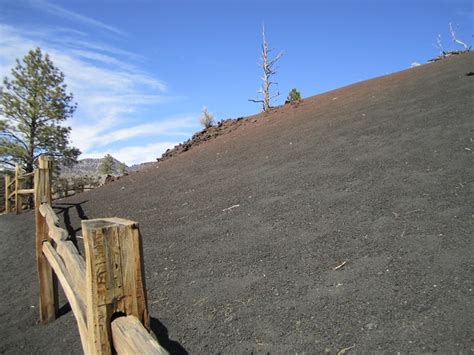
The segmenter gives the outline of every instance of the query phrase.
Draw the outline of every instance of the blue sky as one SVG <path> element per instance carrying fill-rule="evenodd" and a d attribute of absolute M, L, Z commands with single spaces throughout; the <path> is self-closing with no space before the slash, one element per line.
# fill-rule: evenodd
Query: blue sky
<path fill-rule="evenodd" d="M 107 152 L 128 164 L 151 161 L 160 156 L 169 147 L 188 138 L 199 129 L 198 117 L 203 106 L 207 106 L 218 120 L 249 115 L 261 111 L 260 105 L 246 100 L 257 97 L 256 91 L 261 87 L 259 61 L 262 22 L 266 25 L 267 41 L 276 51 L 284 50 L 276 78 L 281 95 L 273 104 L 282 104 L 288 92 L 295 86 L 306 97 L 359 81 L 405 69 L 415 62 L 422 63 L 437 55 L 436 40 L 440 33 L 444 49 L 462 49 L 451 41 L 449 22 L 453 23 L 459 39 L 473 45 L 474 1 L 453 0 L 347 1 L 228 1 L 74 0 L 0 0 L 0 77 L 8 76 L 16 58 L 22 58 L 29 49 L 39 46 L 49 53 L 54 63 L 65 73 L 68 86 L 74 94 L 79 107 L 71 122 L 73 144 L 83 151 L 82 157 L 103 157 Z"/>

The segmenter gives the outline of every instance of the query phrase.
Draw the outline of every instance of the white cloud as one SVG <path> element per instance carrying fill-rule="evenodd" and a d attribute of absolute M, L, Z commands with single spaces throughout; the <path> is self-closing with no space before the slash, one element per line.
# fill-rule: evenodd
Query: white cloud
<path fill-rule="evenodd" d="M 100 141 L 96 141 L 97 145 L 104 145 L 128 139 L 132 137 L 163 134 L 170 135 L 184 135 L 187 133 L 182 129 L 192 128 L 196 126 L 195 117 L 191 116 L 181 118 L 168 119 L 158 122 L 149 124 L 149 123 L 116 130 L 104 137 L 100 137 Z"/>
<path fill-rule="evenodd" d="M 135 146 L 125 147 L 114 151 L 113 156 L 120 161 L 125 163 L 129 166 L 134 164 L 138 164 L 143 162 L 147 162 L 154 161 L 162 155 L 166 150 L 175 146 L 179 142 L 162 142 L 158 143 L 154 143 L 141 146 Z M 102 158 L 110 152 L 106 151 L 95 151 L 85 155 L 86 158 Z"/>
<path fill-rule="evenodd" d="M 126 33 L 112 26 L 107 25 L 101 22 L 89 17 L 67 10 L 57 5 L 48 2 L 43 0 L 32 0 L 31 4 L 37 8 L 43 11 L 51 14 L 56 16 L 64 18 L 70 21 L 74 21 L 106 30 L 122 36 L 126 35 Z"/>
<path fill-rule="evenodd" d="M 68 90 L 74 93 L 74 99 L 78 104 L 78 109 L 74 117 L 66 124 L 72 127 L 71 138 L 72 144 L 80 149 L 83 153 L 82 157 L 89 156 L 100 149 L 100 154 L 107 149 L 107 145 L 120 141 L 120 150 L 106 151 L 113 155 L 122 154 L 128 162 L 143 161 L 136 152 L 139 146 L 125 147 L 134 143 L 127 142 L 130 138 L 147 136 L 149 139 L 143 149 L 152 149 L 169 143 L 148 144 L 155 135 L 157 140 L 175 141 L 178 135 L 189 135 L 198 126 L 194 116 L 184 115 L 169 118 L 151 117 L 144 120 L 144 112 L 158 111 L 159 105 L 176 99 L 167 94 L 168 89 L 166 83 L 137 68 L 133 62 L 137 57 L 130 53 L 104 44 L 88 41 L 85 34 L 62 28 L 54 29 L 39 29 L 35 32 L 27 31 L 0 24 L 0 76 L 8 76 L 16 58 L 22 58 L 29 50 L 38 46 L 49 54 L 53 63 L 65 73 Z M 141 156 L 157 158 L 161 152 L 150 152 Z M 81 39 L 74 41 L 75 35 Z M 65 40 L 61 42 L 61 33 Z"/>
<path fill-rule="evenodd" d="M 93 131 L 87 126 L 80 126 L 72 130 L 72 137 L 77 146 L 85 152 L 84 156 L 88 155 L 90 150 L 100 147 L 106 146 L 109 144 L 129 140 L 136 137 L 164 135 L 162 136 L 184 136 L 189 135 L 189 131 L 196 128 L 196 121 L 194 116 L 179 117 L 171 118 L 152 123 L 147 123 L 109 131 L 106 130 L 113 124 L 114 120 L 105 118 L 101 123 L 97 125 Z M 115 150 L 106 152 L 115 156 Z"/>

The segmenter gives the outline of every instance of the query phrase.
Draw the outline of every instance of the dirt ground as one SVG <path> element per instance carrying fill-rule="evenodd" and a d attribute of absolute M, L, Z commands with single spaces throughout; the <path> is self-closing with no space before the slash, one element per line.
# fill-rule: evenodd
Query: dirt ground
<path fill-rule="evenodd" d="M 474 352 L 474 181 L 473 177 L 474 139 L 474 77 L 465 74 L 474 70 L 474 54 L 466 54 L 308 98 L 297 107 L 287 106 L 249 118 L 239 129 L 201 145 L 153 167 L 90 192 L 56 202 L 56 211 L 72 235 L 80 235 L 80 219 L 117 216 L 139 221 L 142 233 L 149 309 L 154 330 L 163 346 L 173 353 L 211 354 L 216 353 L 335 353 L 350 346 L 352 351 Z M 38 325 L 36 270 L 34 265 L 33 214 L 0 216 L 0 353 L 81 353 L 81 347 L 75 320 L 63 298 L 62 316 L 49 325 Z"/>

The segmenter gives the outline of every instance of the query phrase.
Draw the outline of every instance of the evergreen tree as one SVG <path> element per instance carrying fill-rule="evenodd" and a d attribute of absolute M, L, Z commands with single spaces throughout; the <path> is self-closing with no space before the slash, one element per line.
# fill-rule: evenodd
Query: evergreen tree
<path fill-rule="evenodd" d="M 12 79 L 4 78 L 4 87 L 0 96 L 0 165 L 7 166 L 13 166 L 18 162 L 28 174 L 33 171 L 35 159 L 42 154 L 48 154 L 61 164 L 70 165 L 76 162 L 80 151 L 69 144 L 70 127 L 64 126 L 64 122 L 71 117 L 76 108 L 72 94 L 66 92 L 66 86 L 64 82 L 64 74 L 52 63 L 47 54 L 43 55 L 40 47 L 28 52 L 21 62 L 17 59 L 16 65 L 11 71 Z"/>
<path fill-rule="evenodd" d="M 125 163 L 121 162 L 118 167 L 119 172 L 122 176 L 123 175 L 127 172 L 127 165 Z"/>
<path fill-rule="evenodd" d="M 295 88 L 293 88 L 289 93 L 285 102 L 286 103 L 290 103 L 294 102 L 302 100 L 301 99 L 301 95 L 299 91 Z"/>
<path fill-rule="evenodd" d="M 104 156 L 99 167 L 99 172 L 104 175 L 110 175 L 113 173 L 114 161 L 113 157 L 109 154 L 108 154 Z"/>

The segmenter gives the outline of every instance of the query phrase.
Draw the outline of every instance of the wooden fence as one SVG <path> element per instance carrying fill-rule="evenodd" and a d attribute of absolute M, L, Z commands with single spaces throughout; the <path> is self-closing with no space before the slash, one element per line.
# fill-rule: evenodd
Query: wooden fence
<path fill-rule="evenodd" d="M 34 173 L 23 173 L 19 165 L 17 164 L 14 176 L 4 175 L 4 199 L 4 213 L 10 213 L 15 212 L 16 214 L 20 214 L 25 206 L 23 197 L 26 195 L 34 195 L 34 188 L 25 188 L 25 184 L 30 179 L 32 180 Z M 56 178 L 53 187 L 53 198 L 65 198 L 78 193 L 83 192 L 97 188 L 100 184 L 100 180 L 85 176 L 87 177 L 65 178 Z M 32 187 L 33 185 L 32 181 L 30 181 L 30 186 Z M 29 208 L 29 203 L 27 205 Z"/>
<path fill-rule="evenodd" d="M 33 179 L 34 172 L 30 173 L 22 173 L 20 166 L 17 163 L 15 170 L 15 175 L 13 178 L 8 175 L 4 175 L 5 183 L 5 213 L 10 213 L 14 211 L 18 214 L 22 212 L 23 206 L 23 195 L 31 195 L 34 193 L 34 189 L 24 189 L 24 183 L 29 179 Z M 12 209 L 12 203 L 15 206 Z"/>
<path fill-rule="evenodd" d="M 60 177 L 56 178 L 52 188 L 53 188 L 53 198 L 66 198 L 73 195 L 94 189 L 100 186 L 100 177 L 89 176 L 85 176 L 67 177 Z"/>
<path fill-rule="evenodd" d="M 141 236 L 137 222 L 116 218 L 107 218 L 82 221 L 82 226 L 85 254 L 85 260 L 80 254 L 65 230 L 59 227 L 59 220 L 51 205 L 51 182 L 52 162 L 46 156 L 39 156 L 39 168 L 34 171 L 34 190 L 36 234 L 35 238 L 36 256 L 40 295 L 40 319 L 43 324 L 55 319 L 58 312 L 58 280 L 62 286 L 77 321 L 83 349 L 85 354 L 164 354 L 168 354 L 150 334 L 143 266 Z"/>

